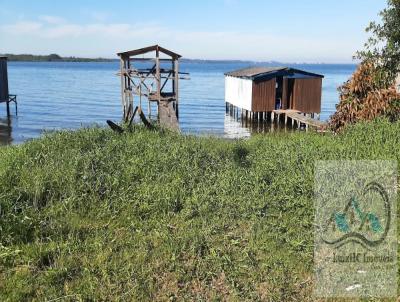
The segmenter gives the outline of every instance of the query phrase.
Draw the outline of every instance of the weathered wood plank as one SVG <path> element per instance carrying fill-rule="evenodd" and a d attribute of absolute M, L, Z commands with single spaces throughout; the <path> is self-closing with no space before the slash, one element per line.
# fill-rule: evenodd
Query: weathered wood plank
<path fill-rule="evenodd" d="M 319 128 L 322 128 L 326 126 L 326 123 L 320 121 L 307 116 L 302 115 L 299 111 L 295 110 L 274 110 L 273 113 L 280 114 L 284 114 L 288 117 L 292 119 L 292 121 L 297 121 L 298 123 L 302 123 L 308 126 Z"/>
<path fill-rule="evenodd" d="M 134 120 L 134 118 L 139 108 L 137 105 L 136 107 L 129 122 L 129 123 L 128 127 L 131 128 Z"/>
<path fill-rule="evenodd" d="M 173 106 L 173 102 L 165 101 L 161 101 L 158 106 L 159 112 L 159 117 L 160 125 L 171 130 L 176 131 L 180 131 L 178 119 L 176 115 L 176 111 L 175 111 Z"/>
<path fill-rule="evenodd" d="M 153 126 L 147 119 L 141 108 L 139 108 L 138 111 L 140 118 L 145 126 L 149 129 L 153 129 L 154 128 Z"/>
<path fill-rule="evenodd" d="M 107 123 L 108 125 L 113 131 L 118 133 L 121 134 L 124 132 L 123 128 L 116 124 L 110 120 L 107 120 Z"/>

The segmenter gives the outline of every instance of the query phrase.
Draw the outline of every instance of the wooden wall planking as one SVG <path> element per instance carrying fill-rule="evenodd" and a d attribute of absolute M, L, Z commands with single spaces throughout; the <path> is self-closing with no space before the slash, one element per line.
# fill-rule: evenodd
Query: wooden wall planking
<path fill-rule="evenodd" d="M 292 104 L 290 109 L 297 110 L 303 113 L 321 113 L 321 105 L 322 83 L 322 78 L 308 78 L 306 79 L 295 79 L 294 83 L 293 92 L 290 103 Z"/>
<path fill-rule="evenodd" d="M 276 78 L 267 81 L 259 82 L 260 83 L 253 82 L 252 97 L 252 112 L 270 112 L 275 110 L 276 98 Z"/>

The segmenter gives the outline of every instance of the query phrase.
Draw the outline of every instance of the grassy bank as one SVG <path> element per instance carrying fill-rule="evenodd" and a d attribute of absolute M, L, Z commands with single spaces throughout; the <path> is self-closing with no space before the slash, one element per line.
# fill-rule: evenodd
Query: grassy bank
<path fill-rule="evenodd" d="M 106 129 L 86 129 L 75 132 L 56 133 L 20 146 L 0 148 L 0 244 L 0 300 L 46 299 L 79 300 L 207 300 L 223 298 L 236 301 L 253 300 L 294 301 L 311 299 L 313 261 L 313 177 L 314 161 L 321 159 L 400 159 L 400 124 L 380 121 L 353 127 L 340 136 L 299 133 L 258 136 L 246 141 L 228 141 L 220 139 L 189 137 L 166 133 L 152 132 L 139 128 L 132 134 L 117 135 Z"/>

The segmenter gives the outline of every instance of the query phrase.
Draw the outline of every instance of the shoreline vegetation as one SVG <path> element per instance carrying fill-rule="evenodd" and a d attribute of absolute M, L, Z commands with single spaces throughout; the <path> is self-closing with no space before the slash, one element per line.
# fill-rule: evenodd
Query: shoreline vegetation
<path fill-rule="evenodd" d="M 400 123 L 379 119 L 347 127 L 340 135 L 297 132 L 257 135 L 247 140 L 232 140 L 187 136 L 161 130 L 152 131 L 136 125 L 131 133 L 117 134 L 107 128 L 91 128 L 53 133 L 18 146 L 0 147 L 0 301 L 49 300 L 65 297 L 81 301 L 91 300 L 102 301 L 118 300 L 141 301 L 177 300 L 282 301 L 312 301 L 314 209 L 313 204 L 314 165 L 317 160 L 400 160 L 399 139 Z"/>
<path fill-rule="evenodd" d="M 9 61 L 18 62 L 109 62 L 116 61 L 118 60 L 103 58 L 92 58 L 70 57 L 63 57 L 57 54 L 43 55 L 21 54 L 5 54 L 1 56 L 7 56 Z"/>

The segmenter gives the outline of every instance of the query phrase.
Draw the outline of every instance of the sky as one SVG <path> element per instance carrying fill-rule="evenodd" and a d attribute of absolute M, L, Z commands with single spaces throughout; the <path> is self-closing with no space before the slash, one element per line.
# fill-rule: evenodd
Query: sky
<path fill-rule="evenodd" d="M 354 53 L 362 48 L 368 37 L 364 30 L 371 20 L 379 20 L 378 14 L 386 5 L 386 0 L 229 0 L 113 0 L 0 0 L 0 53 L 58 54 L 66 56 L 115 58 L 117 52 L 158 44 L 181 54 L 186 58 L 197 59 L 229 59 L 240 60 L 321 63 L 351 63 Z"/>

